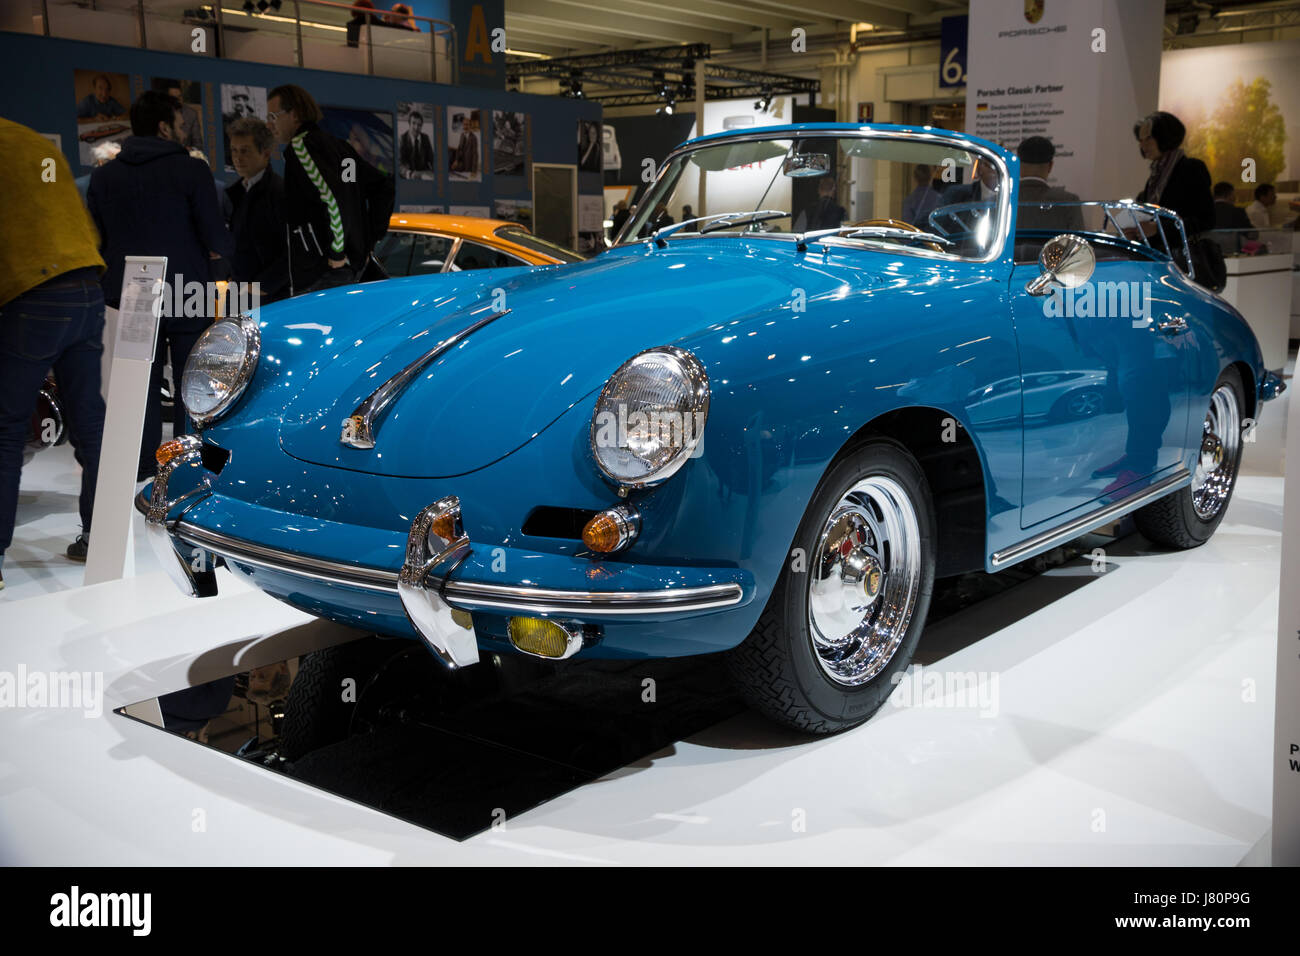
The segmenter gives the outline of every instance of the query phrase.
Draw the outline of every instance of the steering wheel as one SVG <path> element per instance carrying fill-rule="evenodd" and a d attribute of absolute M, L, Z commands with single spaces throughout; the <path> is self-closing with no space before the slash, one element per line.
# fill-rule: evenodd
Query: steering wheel
<path fill-rule="evenodd" d="M 874 226 L 898 228 L 907 231 L 919 233 L 925 231 L 912 224 L 901 220 L 889 218 L 873 219 L 864 220 L 849 224 L 855 227 L 869 227 Z M 931 242 L 924 242 L 923 246 L 937 252 L 943 252 L 942 248 L 939 244 Z"/>

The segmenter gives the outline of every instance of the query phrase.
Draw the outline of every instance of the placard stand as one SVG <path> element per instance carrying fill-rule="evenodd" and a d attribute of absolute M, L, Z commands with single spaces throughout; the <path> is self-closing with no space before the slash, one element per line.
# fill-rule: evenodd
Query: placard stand
<path fill-rule="evenodd" d="M 132 530 L 135 487 L 151 370 L 158 333 L 158 304 L 164 289 L 167 258 L 127 256 L 113 348 L 101 453 L 94 504 L 93 523 L 83 583 L 88 586 L 134 574 L 134 554 Z"/>
<path fill-rule="evenodd" d="M 1293 378 L 1290 386 L 1286 446 L 1286 474 L 1283 498 L 1277 664 L 1275 688 L 1275 715 L 1271 866 L 1300 866 L 1300 693 L 1300 594 L 1295 585 L 1300 579 L 1300 384 Z"/>

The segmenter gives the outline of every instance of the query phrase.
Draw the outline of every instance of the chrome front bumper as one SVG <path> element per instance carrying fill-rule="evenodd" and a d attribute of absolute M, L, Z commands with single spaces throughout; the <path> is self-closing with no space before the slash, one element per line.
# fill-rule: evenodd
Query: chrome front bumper
<path fill-rule="evenodd" d="M 413 628 L 439 660 L 454 669 L 478 662 L 478 646 L 469 612 L 476 611 L 532 616 L 571 616 L 590 621 L 699 612 L 739 605 L 745 594 L 739 582 L 639 591 L 578 591 L 454 580 L 449 577 L 471 552 L 472 546 L 463 529 L 458 496 L 445 496 L 422 510 L 411 524 L 402 568 L 397 571 L 344 563 L 266 547 L 186 522 L 183 511 L 169 523 L 166 516 L 184 502 L 187 510 L 211 492 L 207 484 L 184 496 L 167 500 L 167 481 L 177 466 L 197 460 L 199 443 L 160 469 L 149 500 L 137 495 L 136 508 L 144 513 L 150 541 L 168 573 L 184 593 L 202 597 L 215 592 L 177 550 L 173 541 L 210 551 L 232 563 L 242 564 L 325 583 L 398 596 Z"/>

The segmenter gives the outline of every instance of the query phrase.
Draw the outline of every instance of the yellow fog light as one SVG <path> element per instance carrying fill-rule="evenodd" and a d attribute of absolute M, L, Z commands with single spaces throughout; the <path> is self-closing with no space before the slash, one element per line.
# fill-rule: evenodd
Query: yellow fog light
<path fill-rule="evenodd" d="M 550 659 L 563 659 L 571 656 L 582 647 L 581 632 L 575 627 L 568 627 L 552 620 L 526 617 L 511 617 L 508 621 L 508 636 L 512 644 L 522 652 Z"/>
<path fill-rule="evenodd" d="M 611 553 L 622 549 L 629 545 L 639 532 L 640 516 L 635 510 L 625 505 L 619 505 L 598 513 L 587 522 L 582 533 L 582 540 L 589 549 L 598 553 Z"/>

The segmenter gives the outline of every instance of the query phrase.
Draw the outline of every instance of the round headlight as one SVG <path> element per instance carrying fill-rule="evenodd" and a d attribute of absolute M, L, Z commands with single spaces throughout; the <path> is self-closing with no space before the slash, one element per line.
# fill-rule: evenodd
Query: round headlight
<path fill-rule="evenodd" d="M 598 467 L 611 479 L 624 487 L 643 487 L 661 482 L 677 472 L 700 444 L 708 411 L 710 394 L 707 373 L 697 358 L 689 352 L 669 345 L 645 350 L 623 364 L 607 381 L 595 406 L 591 427 L 591 450 Z"/>
<path fill-rule="evenodd" d="M 256 322 L 249 315 L 216 322 L 205 331 L 191 352 L 182 375 L 180 393 L 184 405 L 193 420 L 200 425 L 211 421 L 229 409 L 238 398 L 251 379 L 256 367 L 260 351 L 260 333 Z"/>

